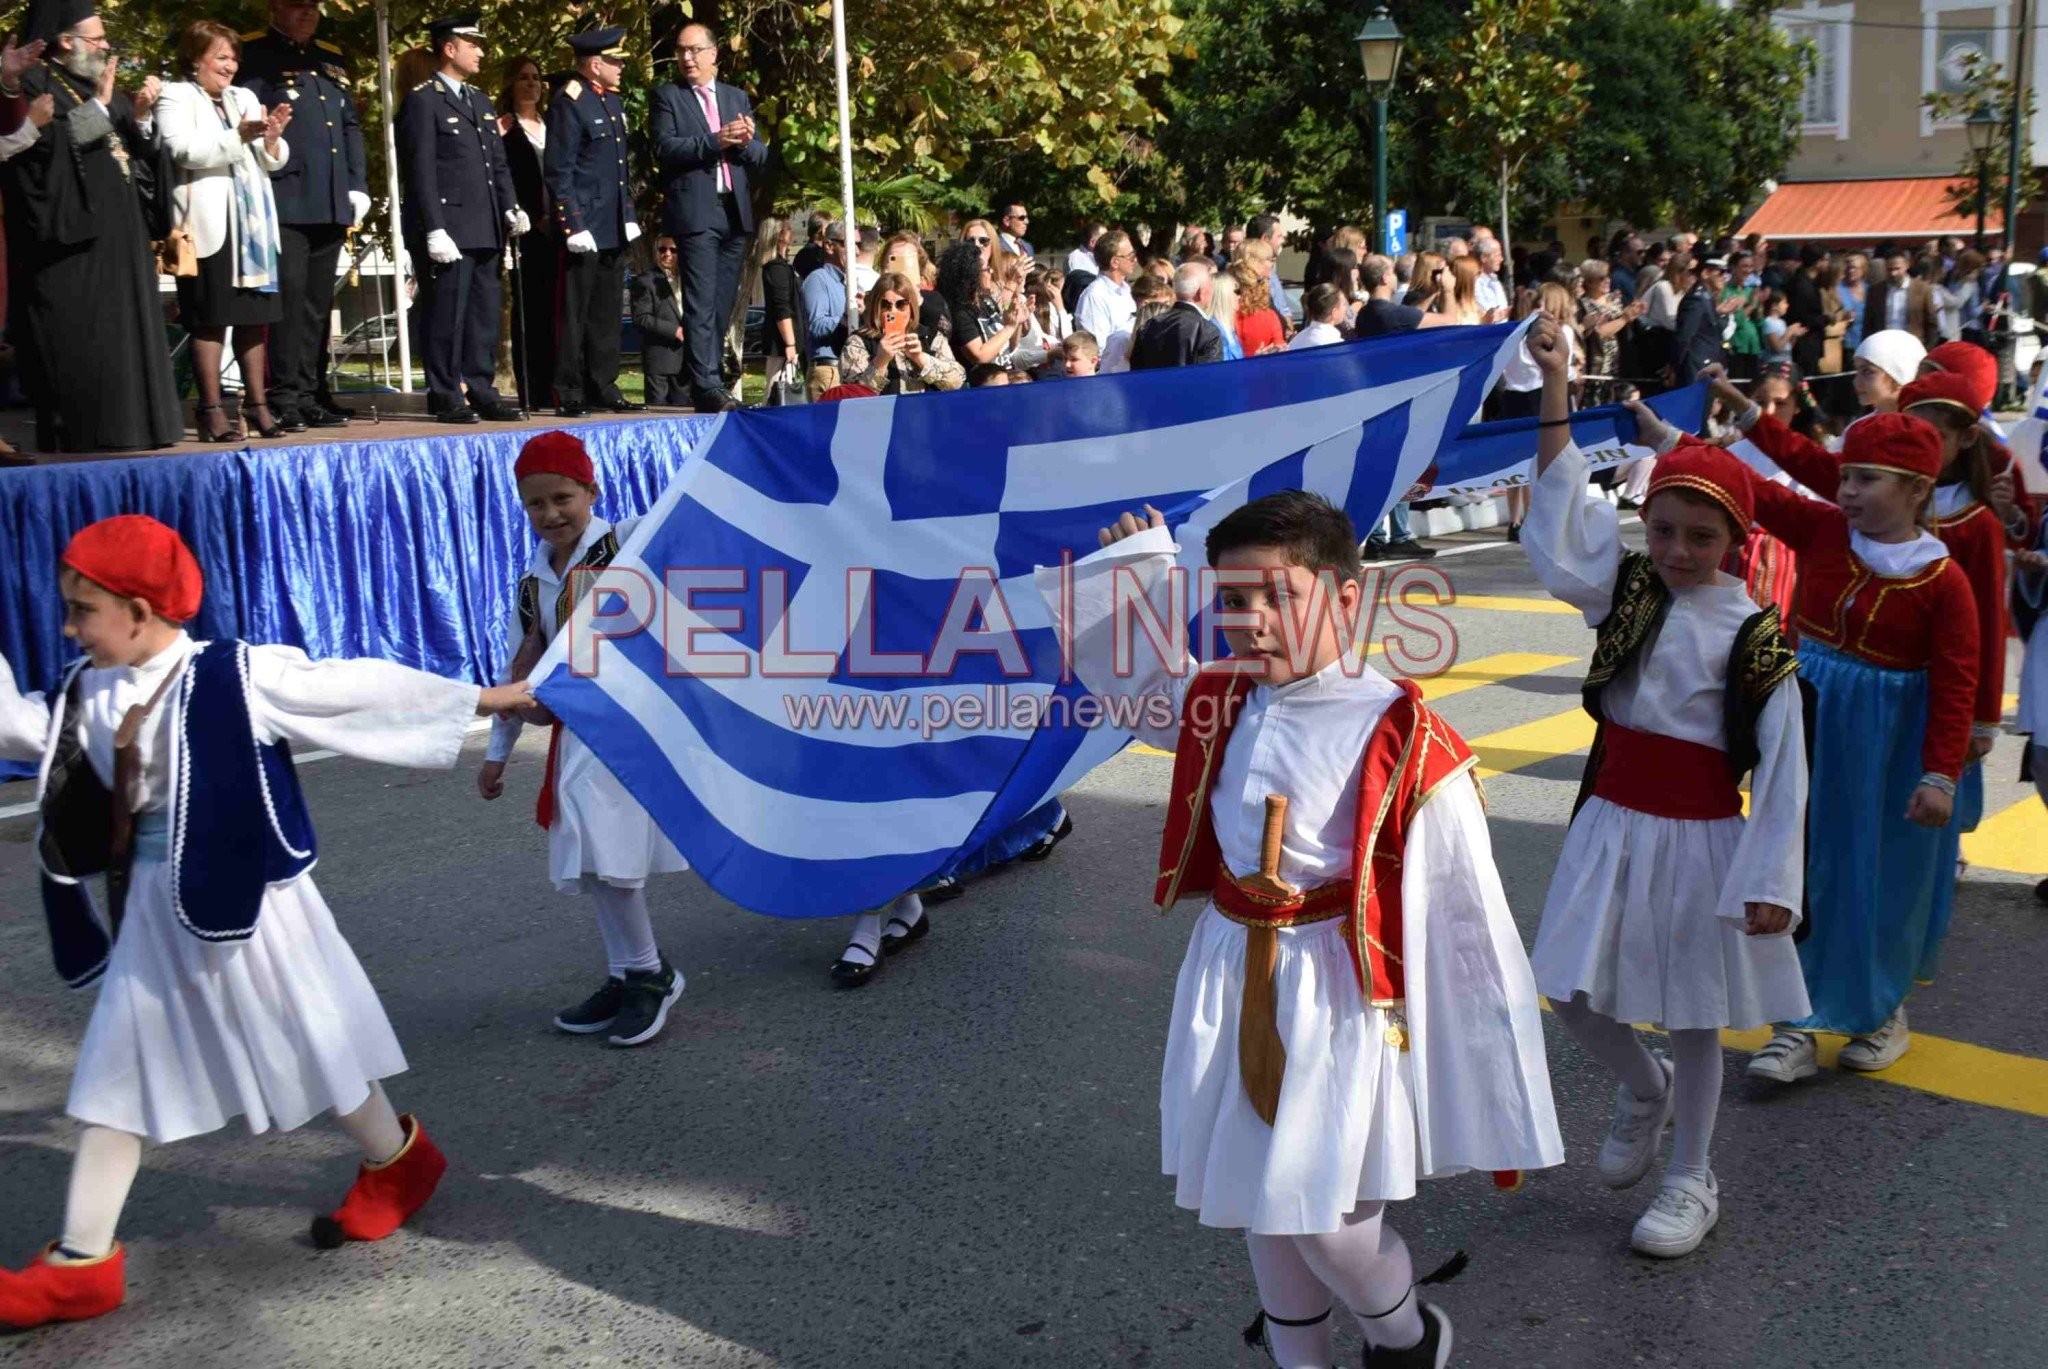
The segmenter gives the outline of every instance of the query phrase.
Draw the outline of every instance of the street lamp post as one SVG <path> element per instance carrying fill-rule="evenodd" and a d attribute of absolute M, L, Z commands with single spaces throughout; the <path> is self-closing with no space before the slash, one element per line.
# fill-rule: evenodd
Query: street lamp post
<path fill-rule="evenodd" d="M 1980 104 L 1964 123 L 1974 159 L 1976 179 L 1976 220 L 1974 248 L 1983 251 L 1989 189 L 1988 182 L 1990 158 L 2000 137 L 2006 127 L 2005 121 L 1996 115 L 1987 104 Z"/>
<path fill-rule="evenodd" d="M 1387 142 L 1388 102 L 1397 77 L 1404 39 L 1383 4 L 1376 9 L 1355 38 L 1359 50 L 1368 89 L 1375 103 L 1374 156 L 1374 232 L 1383 253 L 1389 246 L 1386 230 L 1387 200 Z"/>

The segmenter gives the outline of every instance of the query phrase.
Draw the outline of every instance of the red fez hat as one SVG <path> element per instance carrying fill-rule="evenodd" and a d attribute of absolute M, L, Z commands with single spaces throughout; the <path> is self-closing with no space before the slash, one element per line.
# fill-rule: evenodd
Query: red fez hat
<path fill-rule="evenodd" d="M 72 536 L 60 558 L 60 564 L 120 597 L 145 600 L 156 615 L 174 622 L 185 622 L 197 616 L 203 592 L 203 577 L 195 557 L 176 531 L 147 515 L 119 515 L 90 524 Z"/>
<path fill-rule="evenodd" d="M 1746 537 L 1754 518 L 1754 503 L 1749 468 L 1740 459 L 1718 446 L 1684 437 L 1673 450 L 1657 459 L 1647 493 L 1649 498 L 1666 489 L 1688 490 L 1715 501 L 1732 520 L 1738 541 Z"/>
<path fill-rule="evenodd" d="M 1977 421 L 1983 409 L 1977 397 L 1978 386 L 1971 377 L 1952 371 L 1941 371 L 1920 377 L 1905 387 L 1900 394 L 1899 407 L 1902 413 L 1921 405 L 1940 406 L 1958 411 L 1972 422 Z M 1944 344 L 1963 346 L 1968 344 Z"/>
<path fill-rule="evenodd" d="M 875 397 L 879 392 L 868 386 L 856 384 L 842 384 L 824 391 L 819 397 L 820 402 L 834 402 L 847 399 Z"/>
<path fill-rule="evenodd" d="M 1923 418 L 1904 412 L 1898 413 L 1876 413 L 1858 420 L 1845 431 L 1841 462 L 1844 467 L 1859 466 L 1936 479 L 1944 462 L 1942 438 L 1934 426 Z M 1928 383 L 1925 377 L 1914 386 Z"/>
<path fill-rule="evenodd" d="M 515 480 L 521 480 L 534 474 L 556 474 L 593 487 L 596 483 L 593 464 L 582 441 L 571 433 L 560 430 L 550 430 L 536 435 L 525 443 L 515 464 Z"/>
<path fill-rule="evenodd" d="M 1961 377 L 1968 382 L 1967 394 L 1974 414 L 1980 414 L 1989 408 L 1996 393 L 1998 381 L 1998 362 L 1990 352 L 1973 343 L 1957 340 L 1939 345 L 1926 354 L 1925 363 L 1938 367 L 1940 373 Z"/>

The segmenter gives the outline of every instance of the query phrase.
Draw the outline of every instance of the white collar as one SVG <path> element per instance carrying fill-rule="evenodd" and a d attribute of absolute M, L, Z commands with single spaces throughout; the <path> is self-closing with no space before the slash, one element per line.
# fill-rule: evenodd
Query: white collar
<path fill-rule="evenodd" d="M 1977 502 L 1967 481 L 1960 481 L 1952 484 L 1937 485 L 1933 493 L 1932 510 L 1937 517 L 1950 518 L 1967 509 Z"/>
<path fill-rule="evenodd" d="M 1947 547 L 1939 538 L 1923 529 L 1915 539 L 1896 543 L 1881 543 L 1873 541 L 1857 530 L 1850 529 L 1851 549 L 1855 556 L 1880 577 L 1891 579 L 1910 578 L 1948 555 Z"/>
<path fill-rule="evenodd" d="M 110 673 L 118 673 L 122 678 L 140 685 L 153 686 L 159 683 L 164 675 L 187 659 L 195 648 L 195 644 L 189 634 L 181 629 L 171 643 L 147 661 L 133 665 L 110 668 Z"/>
<path fill-rule="evenodd" d="M 466 86 L 466 80 L 458 75 L 453 75 L 443 71 L 437 71 L 436 76 L 456 93 L 461 93 Z"/>
<path fill-rule="evenodd" d="M 1279 686 L 1255 685 L 1255 694 L 1261 695 L 1269 706 L 1279 703 L 1329 697 L 1370 698 L 1386 694 L 1394 688 L 1391 682 L 1362 660 L 1349 672 L 1346 661 L 1340 656 L 1318 672 Z"/>
<path fill-rule="evenodd" d="M 612 530 L 612 525 L 602 517 L 594 514 L 569 559 L 570 567 L 577 565 L 597 541 Z M 529 561 L 529 573 L 550 584 L 562 584 L 563 577 L 555 572 L 551 559 L 551 547 L 544 541 L 539 541 Z"/>

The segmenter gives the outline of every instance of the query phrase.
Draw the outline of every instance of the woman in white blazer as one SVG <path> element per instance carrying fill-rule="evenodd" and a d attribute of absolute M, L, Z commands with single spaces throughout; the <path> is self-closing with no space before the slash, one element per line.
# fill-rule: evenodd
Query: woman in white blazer
<path fill-rule="evenodd" d="M 288 102 L 266 112 L 253 91 L 232 84 L 239 67 L 240 40 L 232 29 L 211 20 L 191 24 L 180 38 L 178 54 L 189 79 L 165 85 L 156 107 L 157 130 L 177 170 L 172 192 L 173 225 L 190 233 L 199 259 L 198 274 L 176 278 L 180 316 L 192 339 L 194 376 L 199 393 L 198 428 L 202 440 L 232 442 L 243 436 L 223 411 L 220 378 L 228 330 L 233 328 L 235 354 L 244 386 L 244 416 L 252 430 L 267 439 L 284 434 L 265 404 L 264 327 L 282 317 L 278 285 L 278 224 L 269 173 L 285 166 L 289 151 L 281 135 L 292 114 Z"/>

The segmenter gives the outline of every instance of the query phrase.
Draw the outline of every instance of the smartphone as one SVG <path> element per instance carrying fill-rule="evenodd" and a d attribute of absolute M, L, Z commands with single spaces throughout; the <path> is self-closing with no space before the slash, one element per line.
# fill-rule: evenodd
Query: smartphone
<path fill-rule="evenodd" d="M 885 336 L 902 334 L 908 331 L 910 320 L 910 312 L 906 309 L 885 316 L 883 322 L 883 331 Z"/>

